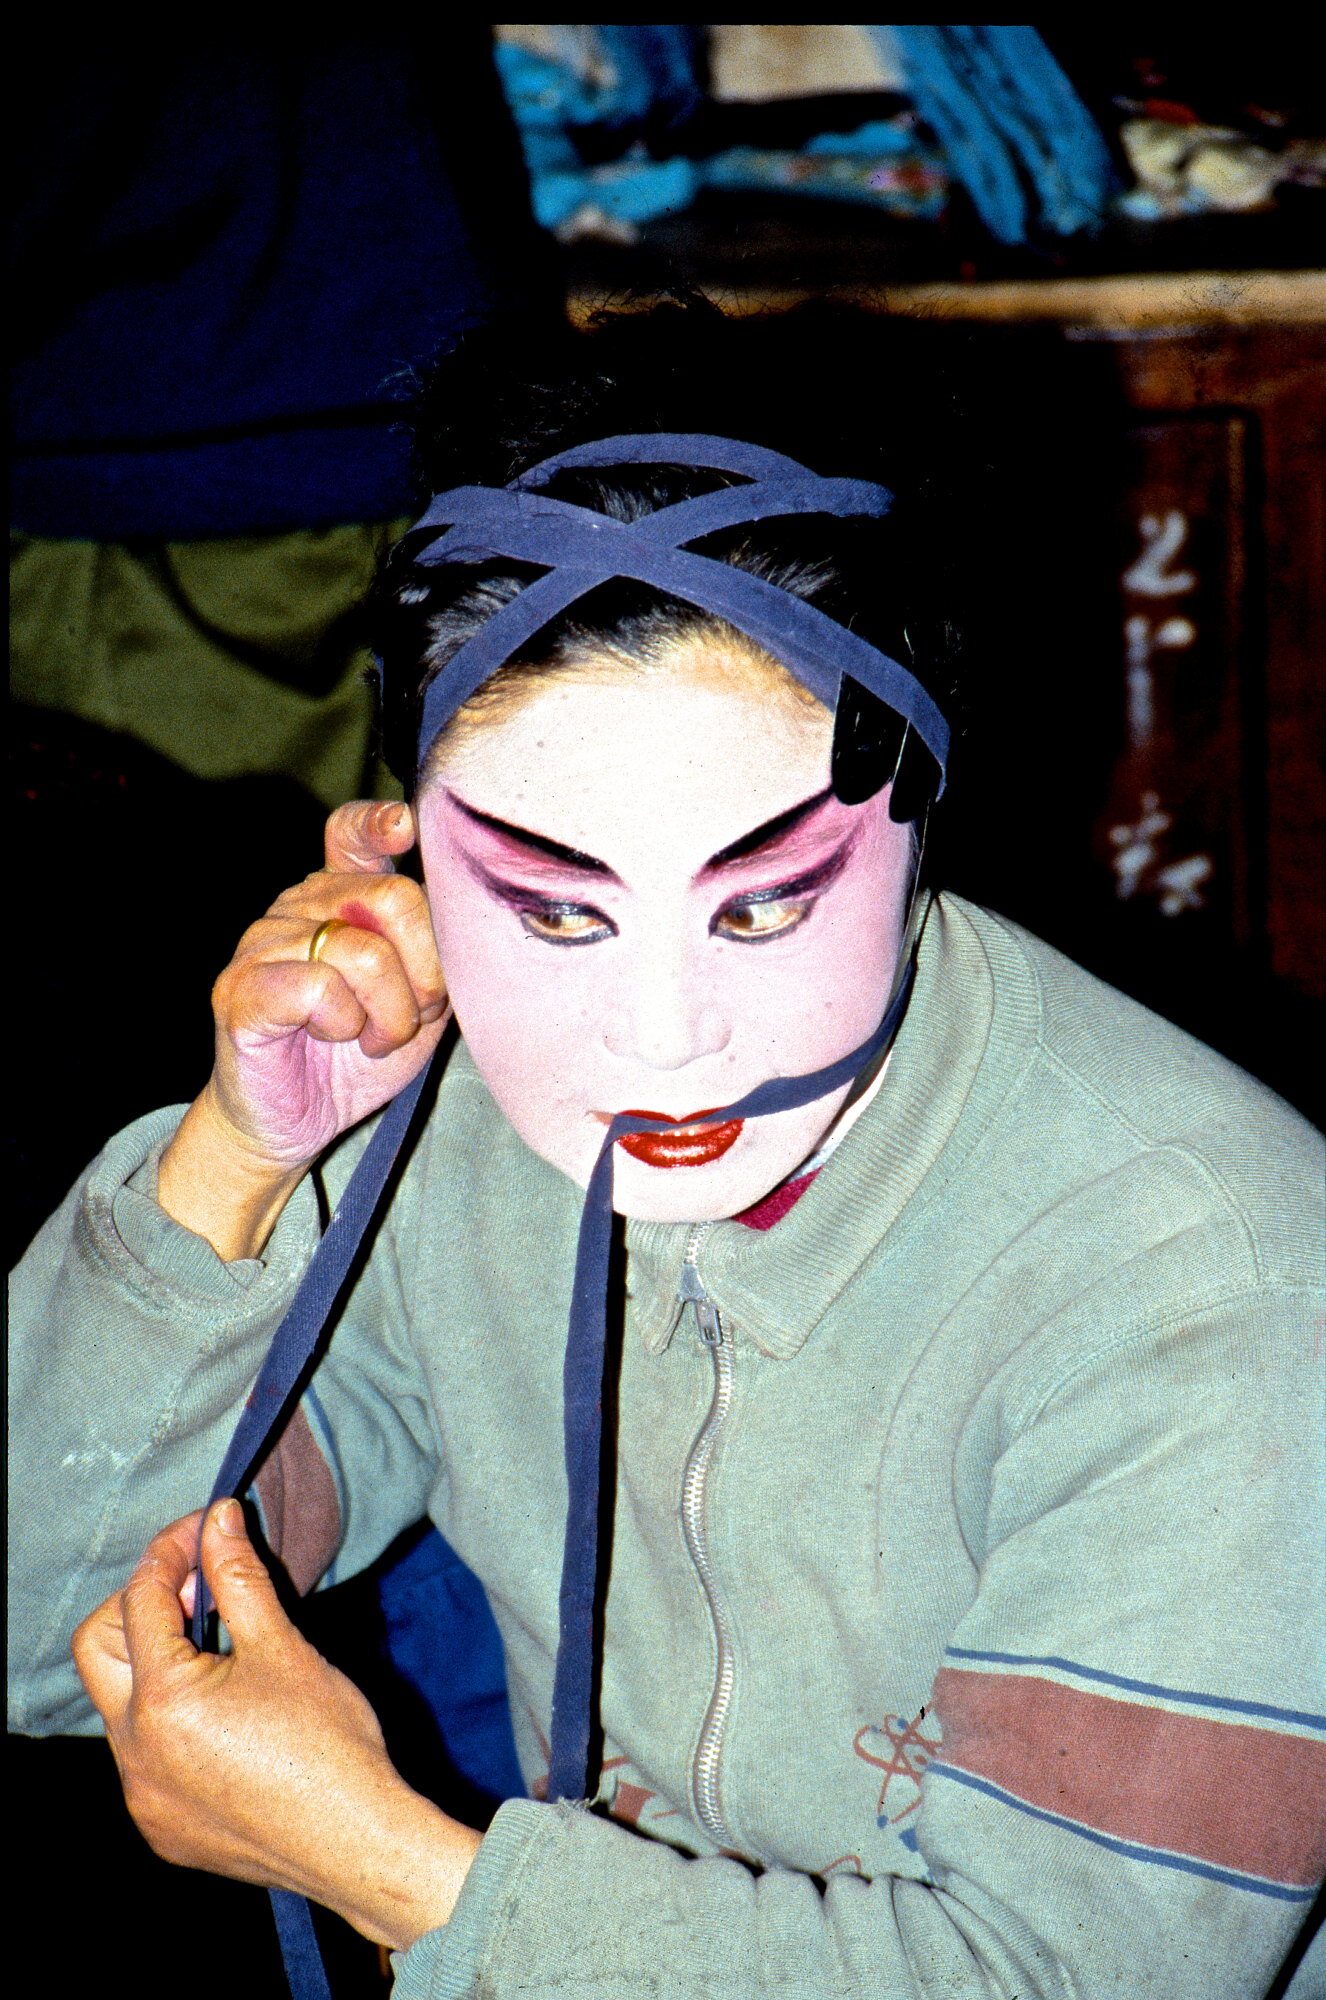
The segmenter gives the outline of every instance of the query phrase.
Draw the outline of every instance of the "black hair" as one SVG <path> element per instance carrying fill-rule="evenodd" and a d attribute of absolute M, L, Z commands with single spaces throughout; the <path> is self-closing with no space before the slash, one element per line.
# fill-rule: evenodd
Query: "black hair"
<path fill-rule="evenodd" d="M 882 520 L 799 515 L 721 531 L 692 545 L 809 601 L 912 669 L 945 711 L 951 711 L 957 645 L 936 465 L 945 457 L 896 418 L 910 393 L 887 358 L 899 332 L 872 315 L 828 307 L 738 318 L 691 297 L 646 309 L 598 314 L 588 328 L 492 326 L 468 337 L 436 368 L 422 399 L 416 449 L 419 484 L 426 493 L 463 483 L 502 485 L 550 455 L 613 434 L 661 431 L 704 432 L 770 446 L 822 473 L 874 479 L 896 492 L 895 509 Z M 410 791 L 424 690 L 484 620 L 542 572 L 518 561 L 420 566 L 413 558 L 436 531 L 405 536 L 388 558 L 373 604 L 374 646 L 382 663 L 381 742 L 384 760 Z M 543 629 L 508 665 L 516 671 L 603 646 L 638 657 L 677 636 L 715 627 L 713 616 L 645 585 L 621 579 L 598 587 Z M 559 471 L 543 490 L 625 522 L 732 482 L 721 472 L 662 465 Z M 835 733 L 834 784 L 842 797 L 865 798 L 896 774 L 903 724 L 863 690 L 845 681 Z M 930 756 L 913 736 L 895 782 L 894 817 L 913 818 L 935 783 Z"/>

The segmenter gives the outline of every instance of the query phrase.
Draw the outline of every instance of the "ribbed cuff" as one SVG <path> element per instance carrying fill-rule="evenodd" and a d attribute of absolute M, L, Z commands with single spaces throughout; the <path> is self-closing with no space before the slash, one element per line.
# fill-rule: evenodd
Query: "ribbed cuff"
<path fill-rule="evenodd" d="M 305 1179 L 289 1200 L 262 1257 L 225 1263 L 208 1242 L 168 1216 L 156 1200 L 159 1157 L 175 1133 L 185 1107 L 176 1105 L 144 1116 L 111 1140 L 89 1177 L 86 1211 L 91 1232 L 110 1262 L 123 1268 L 125 1256 L 151 1278 L 154 1289 L 167 1288 L 191 1305 L 258 1305 L 258 1299 L 246 1297 L 261 1284 L 264 1296 L 282 1295 L 297 1281 L 317 1240 L 317 1198 Z"/>
<path fill-rule="evenodd" d="M 532 1800 L 513 1800 L 501 1805 L 474 1859 L 449 1923 L 423 1935 L 406 1953 L 393 1955 L 395 1982 L 392 2000 L 464 2000 L 472 1994 L 496 1913 L 504 1900 L 512 1877 L 523 1864 L 533 1843 L 548 1829 L 553 1808 Z"/>

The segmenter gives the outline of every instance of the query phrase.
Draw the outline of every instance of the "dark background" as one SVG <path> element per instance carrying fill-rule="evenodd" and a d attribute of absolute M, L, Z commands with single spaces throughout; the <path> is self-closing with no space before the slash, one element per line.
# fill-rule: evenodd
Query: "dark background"
<path fill-rule="evenodd" d="M 636 246 L 544 243 L 527 258 L 531 293 L 576 315 L 670 285 L 700 285 L 739 311 L 833 287 L 880 314 L 879 421 L 908 380 L 898 358 L 918 336 L 935 348 L 973 414 L 989 511 L 966 528 L 976 589 L 968 615 L 965 725 L 931 850 L 935 878 L 1009 915 L 1239 1062 L 1321 1123 L 1322 925 L 1323 366 L 1321 312 L 1259 304 L 1256 272 L 1299 271 L 1320 258 L 1320 201 L 1296 189 L 1270 213 L 1146 225 L 1114 223 L 1091 242 L 995 246 L 959 198 L 938 228 L 762 197 L 703 198 L 695 211 L 650 225 Z M 16 1059 L 11 1065 L 9 1249 L 12 1262 L 109 1134 L 148 1108 L 193 1097 L 210 1065 L 209 988 L 245 927 L 285 885 L 319 864 L 324 807 L 291 773 L 202 780 L 141 741 L 62 709 L 17 706 L 9 734 Z M 133 1994 L 284 1991 L 265 1899 L 258 1891 L 158 1864 L 128 1821 L 104 1744 L 10 1739 L 21 1798 L 17 1912 L 36 1953 L 61 1958 L 71 1990 L 115 1976 Z M 478 1825 L 489 1808 L 451 1770 L 426 1710 L 389 1670 L 375 1576 L 328 1591 L 304 1610 L 310 1635 L 371 1693 L 405 1775 Z M 1162 51 L 1167 90 L 1191 98 L 1203 118 L 1239 117 L 1253 90 L 1305 119 L 1298 38 L 1253 33 L 1225 63 L 1185 46 Z M 1093 109 L 1124 87 L 1142 30 L 1043 30 Z M 419 56 L 446 103 L 449 157 L 491 151 L 491 127 L 467 115 L 441 42 Z M 337 1994 L 382 1991 L 378 1954 L 332 1919 L 320 1919 Z M 1193 637 L 1148 652 L 1151 716 L 1143 741 L 1130 725 L 1129 646 L 1168 620 L 1185 621 Z M 1166 594 L 1134 588 L 1150 522 L 1182 516 L 1183 545 L 1154 576 L 1193 579 Z M 1167 820 L 1141 861 L 1120 871 L 1127 835 L 1152 812 Z M 1184 273 L 1247 273 L 1225 298 Z M 1136 272 L 1177 278 L 1161 296 L 1132 285 Z M 476 229 L 501 231 L 492 206 L 469 200 Z M 1065 298 L 1045 288 L 1076 278 L 1106 287 Z M 926 280 L 948 287 L 941 298 L 900 296 Z M 1193 859 L 1209 864 L 1185 893 L 1182 870 Z"/>

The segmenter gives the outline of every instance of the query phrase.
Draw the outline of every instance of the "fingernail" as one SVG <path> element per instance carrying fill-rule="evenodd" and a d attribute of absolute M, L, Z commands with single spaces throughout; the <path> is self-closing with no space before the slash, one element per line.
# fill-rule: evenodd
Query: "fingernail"
<path fill-rule="evenodd" d="M 379 813 L 379 828 L 383 833 L 393 834 L 401 830 L 405 821 L 406 807 L 399 803 L 388 803 L 382 807 Z"/>
<path fill-rule="evenodd" d="M 213 1518 L 216 1527 L 223 1533 L 234 1536 L 241 1536 L 244 1532 L 244 1527 L 242 1510 L 238 1502 L 232 1498 L 219 1502 L 214 1511 Z"/>

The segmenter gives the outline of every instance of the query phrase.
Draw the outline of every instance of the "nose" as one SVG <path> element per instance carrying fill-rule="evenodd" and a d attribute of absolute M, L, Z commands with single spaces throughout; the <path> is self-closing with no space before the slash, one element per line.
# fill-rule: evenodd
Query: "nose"
<path fill-rule="evenodd" d="M 721 1053 L 730 1039 L 731 1025 L 702 971 L 690 962 L 683 948 L 643 954 L 610 1002 L 603 1026 L 604 1043 L 611 1054 L 662 1072 L 678 1071 L 703 1058 Z"/>

